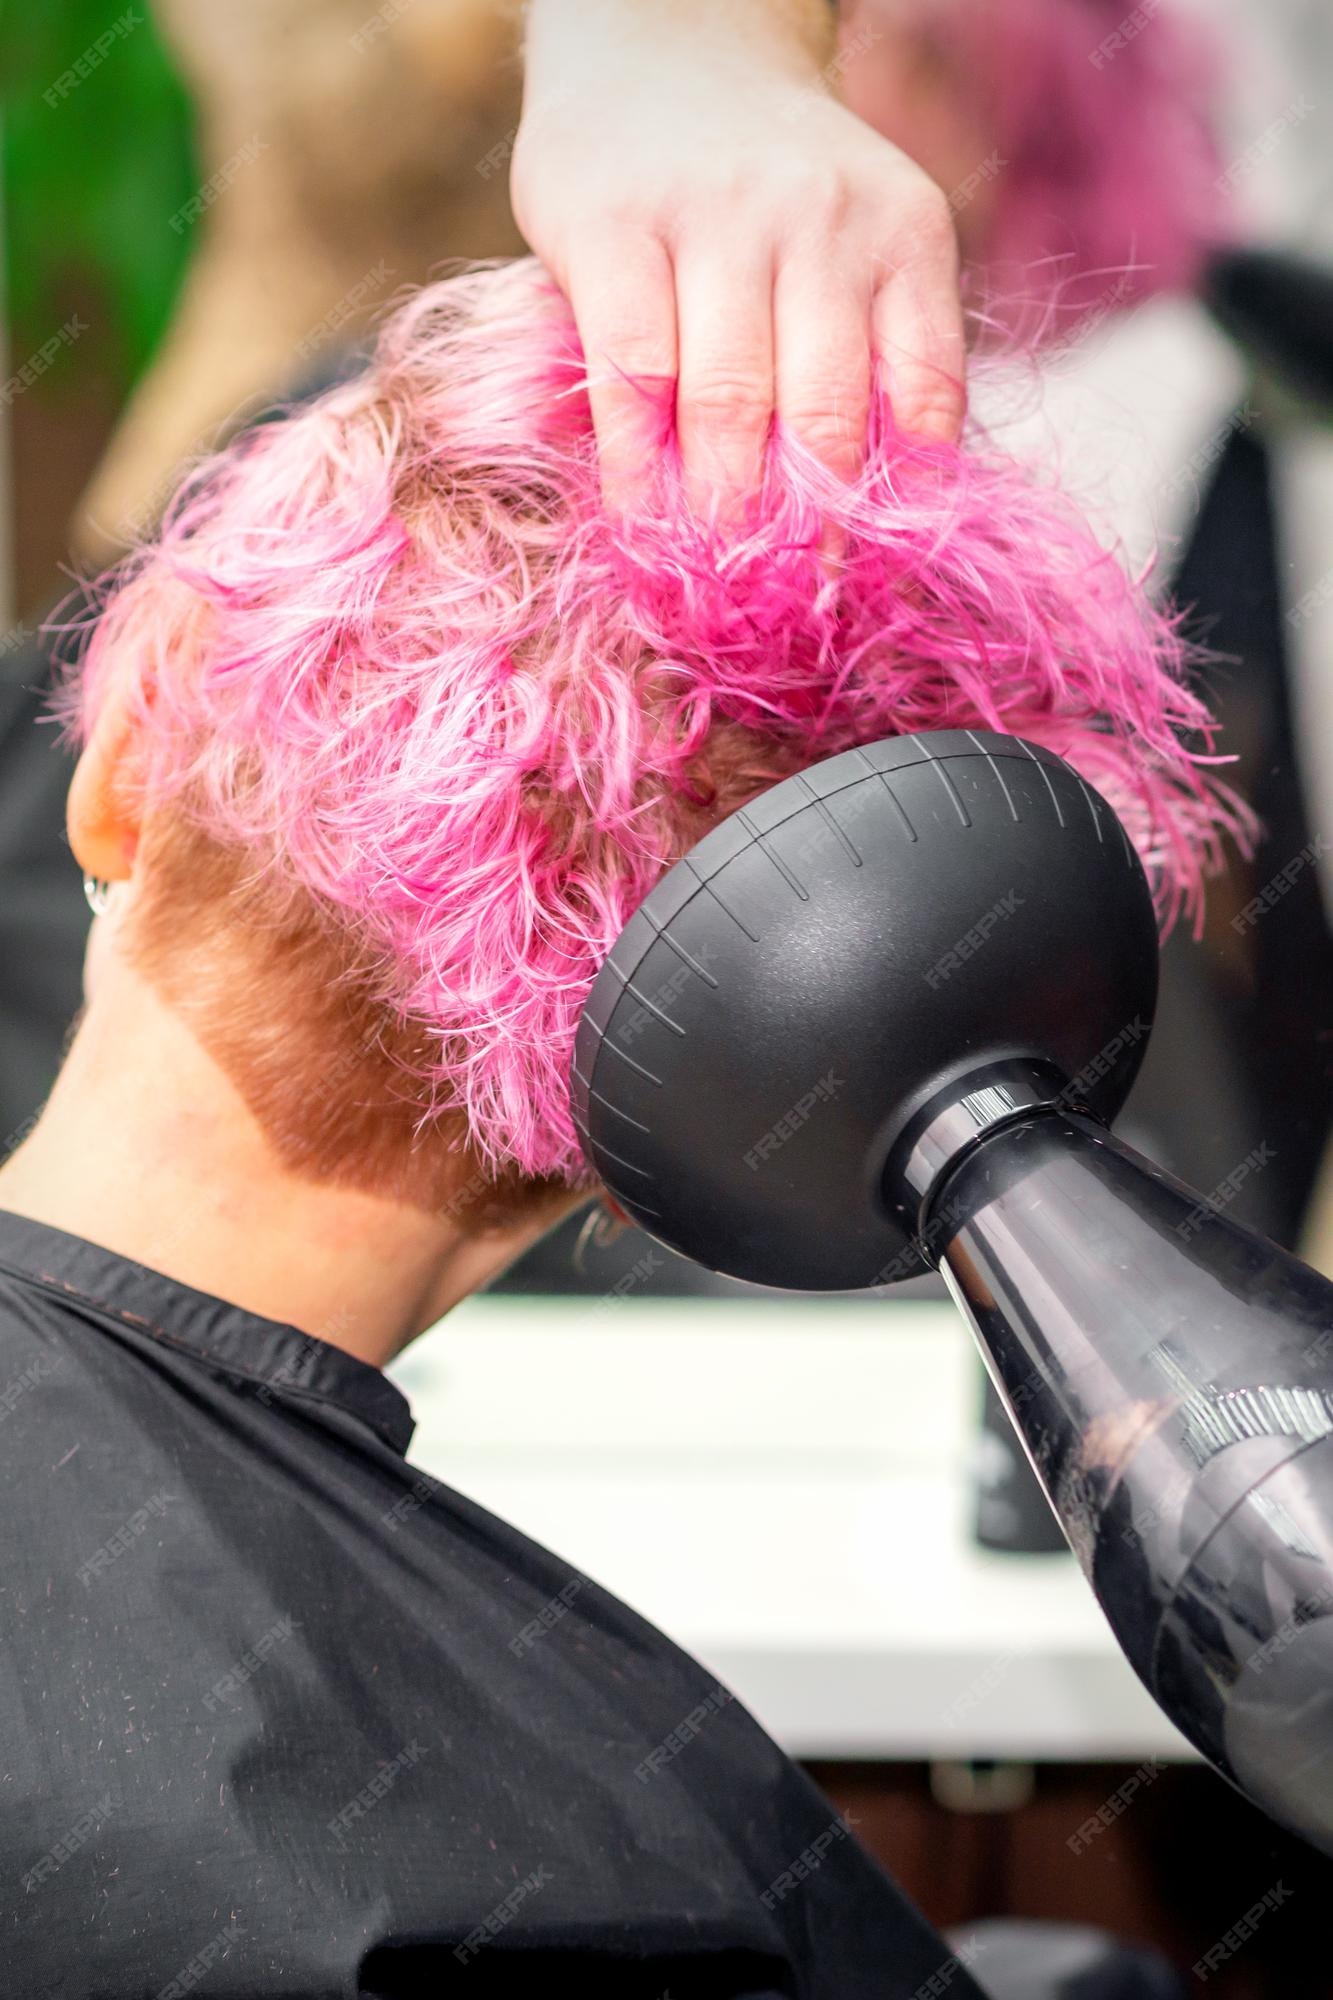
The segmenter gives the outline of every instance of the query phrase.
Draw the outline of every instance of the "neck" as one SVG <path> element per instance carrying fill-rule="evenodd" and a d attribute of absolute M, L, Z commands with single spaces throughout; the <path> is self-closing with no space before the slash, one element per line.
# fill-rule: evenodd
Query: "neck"
<path fill-rule="evenodd" d="M 113 977 L 98 982 L 46 1108 L 32 1134 L 0 1170 L 0 1207 L 67 1231 L 253 1313 L 297 1326 L 378 1367 L 502 1267 L 545 1226 L 533 1223 L 504 1234 L 469 1235 L 451 1221 L 354 1189 L 301 1180 L 283 1167 L 236 1089 L 179 1018 L 128 968 L 119 964 Z"/>

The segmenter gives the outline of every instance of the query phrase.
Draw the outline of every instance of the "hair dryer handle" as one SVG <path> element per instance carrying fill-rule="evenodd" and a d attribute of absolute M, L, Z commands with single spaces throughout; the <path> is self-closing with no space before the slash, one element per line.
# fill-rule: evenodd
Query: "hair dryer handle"
<path fill-rule="evenodd" d="M 1045 1108 L 997 1128 L 942 1178 L 928 1207 L 928 1239 L 943 1246 L 940 1263 L 1051 1502 L 1126 1655 L 1153 1696 L 1206 1758 L 1275 1817 L 1333 1851 L 1333 1285 L 1078 1114 Z"/>

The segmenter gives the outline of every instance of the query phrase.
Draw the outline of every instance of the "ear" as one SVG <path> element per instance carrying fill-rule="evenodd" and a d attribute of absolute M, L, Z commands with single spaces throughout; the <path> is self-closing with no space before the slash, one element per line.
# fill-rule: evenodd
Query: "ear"
<path fill-rule="evenodd" d="M 78 761 L 68 796 L 66 820 L 70 847 L 84 873 L 103 881 L 125 880 L 130 876 L 140 835 L 141 810 L 136 787 L 132 782 L 135 742 L 128 689 L 123 680 L 113 676 L 106 687 L 91 734 Z"/>

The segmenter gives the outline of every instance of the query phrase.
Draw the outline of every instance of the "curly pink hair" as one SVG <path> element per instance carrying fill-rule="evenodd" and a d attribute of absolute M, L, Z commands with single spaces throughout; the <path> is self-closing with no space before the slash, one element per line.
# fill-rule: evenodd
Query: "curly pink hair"
<path fill-rule="evenodd" d="M 415 293 L 390 316 L 366 371 L 284 419 L 252 430 L 186 481 L 154 542 L 130 559 L 94 632 L 69 706 L 88 730 L 113 672 L 136 727 L 143 795 L 301 891 L 356 942 L 377 1002 L 418 1031 L 412 1114 L 419 1126 L 458 1111 L 487 1166 L 576 1180 L 581 1170 L 566 1081 L 580 1004 L 619 930 L 664 869 L 705 826 L 775 777 L 845 747 L 910 730 L 981 725 L 1020 733 L 1062 752 L 1120 810 L 1152 876 L 1164 920 L 1198 904 L 1202 878 L 1244 813 L 1205 770 L 1209 717 L 1184 677 L 1180 636 L 1059 494 L 975 436 L 961 449 L 908 440 L 879 395 L 864 472 L 843 486 L 781 434 L 773 437 L 762 492 L 746 521 L 731 527 L 690 514 L 661 386 L 663 436 L 653 506 L 633 519 L 611 518 L 601 505 L 581 350 L 567 305 L 540 266 L 529 261 L 468 272 Z"/>

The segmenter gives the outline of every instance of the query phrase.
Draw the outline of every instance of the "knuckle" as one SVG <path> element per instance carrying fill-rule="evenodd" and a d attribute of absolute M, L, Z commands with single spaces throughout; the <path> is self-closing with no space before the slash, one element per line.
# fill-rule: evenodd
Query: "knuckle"
<path fill-rule="evenodd" d="M 849 225 L 857 206 L 857 195 L 847 177 L 841 173 L 813 168 L 795 173 L 781 195 L 780 211 L 792 240 L 801 243 L 836 235 Z"/>
<path fill-rule="evenodd" d="M 761 428 L 767 423 L 772 407 L 771 389 L 757 377 L 747 375 L 738 370 L 706 369 L 681 381 L 681 399 L 696 415 L 710 421 L 720 419 L 733 429 Z"/>
<path fill-rule="evenodd" d="M 945 193 L 932 183 L 924 183 L 907 207 L 902 224 L 906 245 L 913 261 L 954 260 L 957 255 L 957 240 L 953 213 Z"/>
<path fill-rule="evenodd" d="M 613 330 L 600 344 L 600 353 L 589 358 L 617 375 L 624 375 L 632 381 L 639 378 L 666 378 L 675 374 L 670 341 L 657 330 L 634 326 Z"/>
<path fill-rule="evenodd" d="M 845 407 L 837 407 L 832 398 L 819 404 L 808 404 L 790 411 L 786 419 L 787 425 L 804 446 L 824 463 L 839 465 L 855 461 L 859 454 L 864 434 L 864 416 L 858 423 L 856 413 Z"/>
<path fill-rule="evenodd" d="M 821 230 L 832 232 L 839 230 L 849 221 L 855 201 L 854 192 L 847 179 L 840 173 L 816 173 L 807 180 L 797 197 L 805 219 Z"/>
<path fill-rule="evenodd" d="M 945 378 L 932 380 L 928 378 L 914 384 L 898 413 L 899 421 L 912 431 L 929 435 L 949 441 L 955 439 L 962 425 L 965 413 L 965 400 L 960 386 L 952 384 Z"/>

